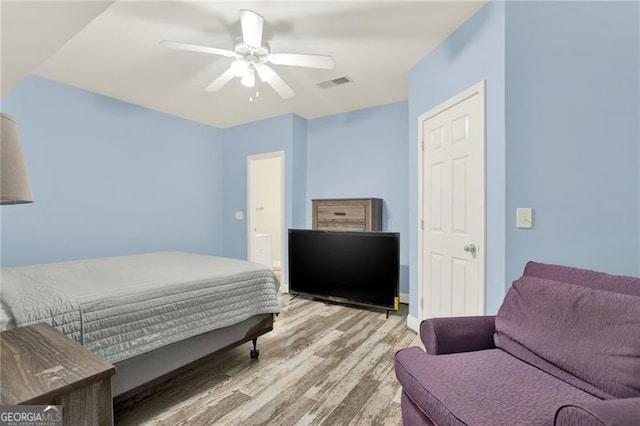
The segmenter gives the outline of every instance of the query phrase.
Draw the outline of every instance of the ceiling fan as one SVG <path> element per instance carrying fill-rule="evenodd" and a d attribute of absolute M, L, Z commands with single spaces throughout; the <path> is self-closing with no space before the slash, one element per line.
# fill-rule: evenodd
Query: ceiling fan
<path fill-rule="evenodd" d="M 335 61 L 332 56 L 324 55 L 298 54 L 286 53 L 272 53 L 269 44 L 263 41 L 263 29 L 264 19 L 261 15 L 249 10 L 240 10 L 242 38 L 237 41 L 231 50 L 166 40 L 159 42 L 164 46 L 175 49 L 218 55 L 236 59 L 227 70 L 212 82 L 205 90 L 210 91 L 216 91 L 220 89 L 235 77 L 241 78 L 241 84 L 247 87 L 255 87 L 257 74 L 260 80 L 270 85 L 282 98 L 289 99 L 296 94 L 291 88 L 267 63 L 278 65 L 285 65 L 323 69 L 334 69 Z"/>

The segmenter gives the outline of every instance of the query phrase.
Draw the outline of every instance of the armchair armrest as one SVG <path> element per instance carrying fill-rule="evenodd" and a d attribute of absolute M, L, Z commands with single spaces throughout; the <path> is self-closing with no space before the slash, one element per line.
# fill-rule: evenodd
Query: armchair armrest
<path fill-rule="evenodd" d="M 473 317 L 462 317 L 436 318 L 425 320 L 421 323 L 420 330 L 420 335 L 428 354 L 436 355 L 453 353 L 466 352 L 495 348 L 493 339 L 493 335 L 495 331 L 495 316 L 477 316 Z"/>
<path fill-rule="evenodd" d="M 632 426 L 637 425 L 640 418 L 640 398 L 628 398 L 623 399 L 588 401 L 571 404 L 563 405 L 556 411 L 554 425 L 559 426 Z"/>

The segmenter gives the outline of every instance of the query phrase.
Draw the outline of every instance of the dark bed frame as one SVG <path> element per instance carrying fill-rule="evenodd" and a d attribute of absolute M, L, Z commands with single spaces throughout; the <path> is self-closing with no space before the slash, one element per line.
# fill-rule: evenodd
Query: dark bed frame
<path fill-rule="evenodd" d="M 273 330 L 274 314 L 266 314 L 256 315 L 240 323 L 195 336 L 116 363 L 116 373 L 112 378 L 112 393 L 115 404 L 123 401 L 141 392 L 180 374 L 185 371 L 210 360 L 218 354 L 250 341 L 253 341 L 253 348 L 250 352 L 251 359 L 256 359 L 260 356 L 257 347 L 257 338 Z"/>

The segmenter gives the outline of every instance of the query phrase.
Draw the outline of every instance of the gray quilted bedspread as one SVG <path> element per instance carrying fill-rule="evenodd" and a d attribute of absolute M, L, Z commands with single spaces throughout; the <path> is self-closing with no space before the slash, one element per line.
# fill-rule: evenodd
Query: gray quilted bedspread
<path fill-rule="evenodd" d="M 18 327 L 43 322 L 47 323 L 112 363 L 212 330 L 232 325 L 258 314 L 278 312 L 277 292 L 279 283 L 271 270 L 259 264 L 233 259 L 178 252 L 163 252 L 148 254 L 75 261 L 19 267 L 3 267 L 0 286 L 2 300 Z"/>

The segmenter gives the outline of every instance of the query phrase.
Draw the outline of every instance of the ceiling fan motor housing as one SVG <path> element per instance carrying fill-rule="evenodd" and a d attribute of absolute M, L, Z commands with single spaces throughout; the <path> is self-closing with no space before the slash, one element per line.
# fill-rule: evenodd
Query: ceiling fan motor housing
<path fill-rule="evenodd" d="M 270 48 L 269 44 L 265 42 L 259 47 L 254 47 L 249 45 L 245 43 L 239 38 L 234 45 L 233 49 L 236 54 L 237 59 L 245 60 L 253 64 L 258 63 L 262 64 L 266 62 L 269 54 L 270 54 Z"/>

